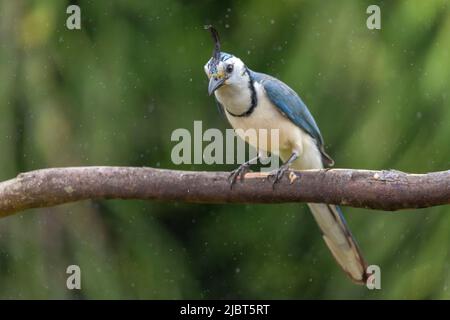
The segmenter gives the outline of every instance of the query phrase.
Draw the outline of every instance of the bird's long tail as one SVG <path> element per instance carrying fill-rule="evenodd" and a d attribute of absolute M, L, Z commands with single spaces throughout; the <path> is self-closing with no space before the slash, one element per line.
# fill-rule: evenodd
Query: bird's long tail
<path fill-rule="evenodd" d="M 313 215 L 321 230 L 326 244 L 332 253 L 337 262 L 353 281 L 360 284 L 365 284 L 367 279 L 366 268 L 367 270 L 367 265 L 354 238 L 351 233 L 342 214 L 341 209 L 337 206 L 333 205 L 310 203 L 308 205 L 312 211 Z"/>

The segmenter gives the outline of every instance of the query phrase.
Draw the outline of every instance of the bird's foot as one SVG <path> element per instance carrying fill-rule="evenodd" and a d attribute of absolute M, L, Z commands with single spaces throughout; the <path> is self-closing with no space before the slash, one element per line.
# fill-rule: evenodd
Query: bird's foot
<path fill-rule="evenodd" d="M 244 177 L 247 172 L 251 171 L 250 168 L 250 164 L 248 163 L 244 163 L 241 165 L 236 169 L 231 172 L 228 178 L 228 180 L 230 184 L 230 190 L 236 182 L 239 177 L 242 182 L 244 179 Z"/>
<path fill-rule="evenodd" d="M 286 172 L 290 169 L 288 164 L 283 164 L 285 165 L 280 166 L 280 168 L 269 173 L 268 177 L 269 179 L 273 177 L 274 179 L 273 184 L 272 182 L 272 187 L 274 190 L 276 184 L 281 180 L 285 172 Z"/>

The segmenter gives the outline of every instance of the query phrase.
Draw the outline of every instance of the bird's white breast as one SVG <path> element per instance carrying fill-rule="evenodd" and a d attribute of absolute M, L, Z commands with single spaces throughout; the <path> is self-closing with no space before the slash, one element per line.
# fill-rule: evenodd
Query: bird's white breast
<path fill-rule="evenodd" d="M 241 117 L 236 117 L 227 112 L 228 107 L 232 106 L 234 114 L 240 114 L 248 110 L 250 103 L 250 99 L 240 99 L 240 101 L 234 99 L 228 95 L 221 94 L 221 90 L 216 90 L 216 97 L 224 107 L 227 118 L 234 129 L 242 129 L 244 132 L 249 129 L 253 129 L 259 132 L 261 128 L 267 130 L 267 135 L 257 135 L 257 137 L 266 137 L 269 139 L 260 139 L 254 140 L 242 135 L 242 132 L 236 131 L 239 136 L 251 144 L 257 149 L 271 152 L 280 156 L 283 161 L 287 160 L 294 150 L 299 153 L 299 159 L 291 166 L 298 169 L 322 168 L 322 162 L 320 153 L 313 138 L 292 122 L 276 107 L 272 103 L 267 97 L 263 87 L 258 83 L 255 82 L 255 88 L 257 95 L 258 103 L 254 110 L 250 115 Z M 273 129 L 278 130 L 278 150 L 275 149 L 277 144 L 270 141 L 271 133 Z"/>

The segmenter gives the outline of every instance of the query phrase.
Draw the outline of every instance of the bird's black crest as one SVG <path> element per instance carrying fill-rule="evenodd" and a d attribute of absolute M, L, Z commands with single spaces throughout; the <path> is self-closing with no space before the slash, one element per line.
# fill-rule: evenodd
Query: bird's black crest
<path fill-rule="evenodd" d="M 218 32 L 212 25 L 207 25 L 206 24 L 205 29 L 210 31 L 214 42 L 214 47 L 212 55 L 212 59 L 209 68 L 210 70 L 215 72 L 218 64 L 219 64 L 220 60 L 220 56 L 221 52 L 220 53 L 221 48 L 220 44 L 220 40 Z"/>

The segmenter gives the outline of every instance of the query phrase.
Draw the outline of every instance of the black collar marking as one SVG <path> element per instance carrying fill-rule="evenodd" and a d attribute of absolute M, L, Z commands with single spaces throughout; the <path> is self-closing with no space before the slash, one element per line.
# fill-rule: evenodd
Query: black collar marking
<path fill-rule="evenodd" d="M 258 101 L 257 100 L 257 94 L 254 85 L 254 80 L 251 76 L 249 71 L 247 67 L 244 72 L 249 76 L 249 81 L 248 86 L 251 92 L 251 103 L 249 108 L 244 112 L 240 114 L 234 114 L 227 110 L 226 111 L 231 115 L 235 117 L 246 117 L 252 114 L 257 105 Z"/>

